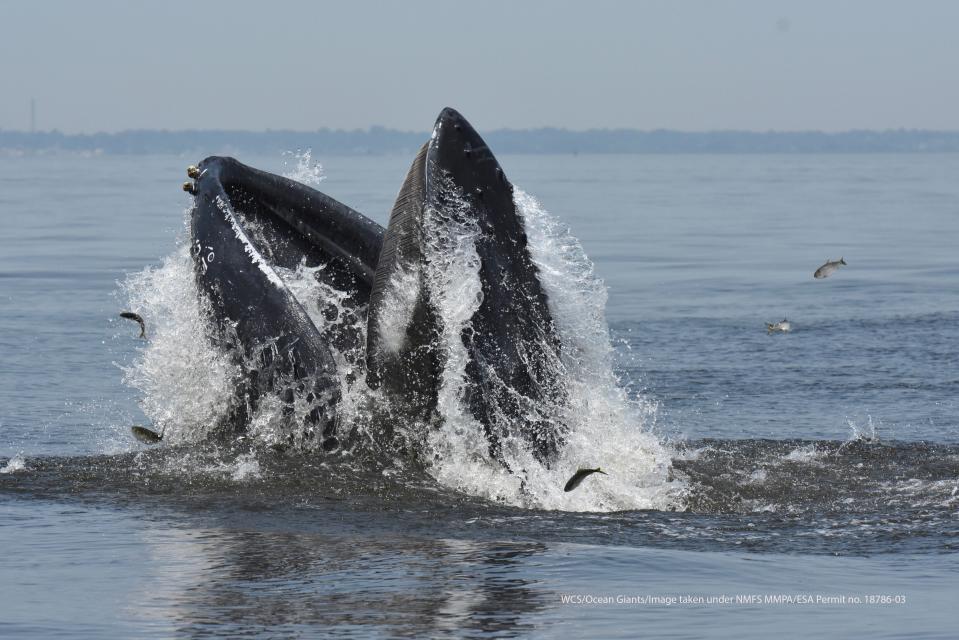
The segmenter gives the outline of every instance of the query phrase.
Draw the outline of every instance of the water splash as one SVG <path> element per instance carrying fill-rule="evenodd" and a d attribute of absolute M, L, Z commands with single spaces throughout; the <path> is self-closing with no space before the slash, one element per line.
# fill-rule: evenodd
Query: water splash
<path fill-rule="evenodd" d="M 439 425 L 412 425 L 384 409 L 385 399 L 365 386 L 365 307 L 353 305 L 345 293 L 323 283 L 323 266 L 273 267 L 281 282 L 301 304 L 323 336 L 352 335 L 356 340 L 333 348 L 342 396 L 338 411 L 346 428 L 360 436 L 360 448 L 404 465 L 403 449 L 419 452 L 418 460 L 441 485 L 475 496 L 521 507 L 586 511 L 683 508 L 685 485 L 670 475 L 672 452 L 650 429 L 656 406 L 625 391 L 614 372 L 613 351 L 605 318 L 606 291 L 578 241 L 533 198 L 517 188 L 514 201 L 524 219 L 532 258 L 539 271 L 562 346 L 560 359 L 550 365 L 567 390 L 568 402 L 531 408 L 537 418 L 568 426 L 565 442 L 549 468 L 538 461 L 522 438 L 508 438 L 502 452 L 510 471 L 491 457 L 483 425 L 472 416 L 465 401 L 468 354 L 461 335 L 483 300 L 476 243 L 481 231 L 469 215 L 457 215 L 457 207 L 469 207 L 465 200 L 447 197 L 442 209 L 427 209 L 424 222 L 437 232 L 426 235 L 424 278 L 441 319 L 439 342 L 446 364 L 438 393 Z M 175 252 L 160 264 L 130 276 L 122 286 L 131 307 L 150 323 L 149 341 L 123 373 L 125 382 L 142 392 L 141 408 L 171 444 L 204 440 L 233 398 L 240 368 L 208 339 L 207 313 L 195 281 L 187 237 L 182 237 Z M 262 397 L 246 434 L 258 445 L 293 444 L 307 445 L 300 420 L 311 408 L 297 397 L 292 418 L 279 397 Z M 563 492 L 566 480 L 579 468 L 600 466 L 610 475 L 591 478 L 573 493 Z M 317 180 L 319 171 L 306 154 L 297 161 Z M 390 425 L 386 430 L 373 423 L 386 415 Z"/>
<path fill-rule="evenodd" d="M 439 405 L 444 424 L 430 432 L 428 443 L 432 456 L 430 471 L 444 485 L 471 494 L 517 506 L 567 510 L 604 511 L 628 509 L 673 509 L 682 507 L 683 484 L 668 477 L 672 452 L 648 428 L 654 406 L 641 399 L 631 400 L 613 372 L 611 343 L 605 319 L 606 291 L 578 242 L 530 196 L 516 188 L 514 195 L 518 211 L 525 220 L 531 255 L 538 268 L 562 344 L 562 362 L 556 373 L 564 376 L 570 401 L 564 406 L 542 407 L 554 421 L 567 425 L 570 431 L 556 461 L 547 468 L 516 438 L 502 453 L 513 474 L 491 458 L 482 425 L 472 417 L 462 401 L 466 352 L 460 333 L 482 299 L 475 245 L 478 230 L 450 226 L 447 219 L 436 229 L 450 229 L 449 237 L 436 232 L 429 248 L 430 284 L 437 298 L 444 328 L 443 343 L 448 358 Z M 572 493 L 562 491 L 566 480 L 579 468 L 601 466 L 610 476 L 589 480 Z"/>
<path fill-rule="evenodd" d="M 131 364 L 122 367 L 125 383 L 141 392 L 140 405 L 155 430 L 163 431 L 165 441 L 172 443 L 199 442 L 209 435 L 225 407 L 231 402 L 239 369 L 226 355 L 215 349 L 208 337 L 206 315 L 193 274 L 193 266 L 188 239 L 184 236 L 179 239 L 177 249 L 158 266 L 150 266 L 130 276 L 120 285 L 130 308 L 140 314 L 148 324 L 148 341 Z"/>
<path fill-rule="evenodd" d="M 792 450 L 781 459 L 784 461 L 789 462 L 809 464 L 822 464 L 821 460 L 827 455 L 826 451 L 822 450 L 814 443 L 810 443 L 796 448 Z"/>
<path fill-rule="evenodd" d="M 424 213 L 425 241 L 423 248 L 425 279 L 441 330 L 438 341 L 443 353 L 444 368 L 440 387 L 437 391 L 437 411 L 443 423 L 437 428 L 426 428 L 426 447 L 430 473 L 442 484 L 467 493 L 505 501 L 516 492 L 517 486 L 506 492 L 497 484 L 518 485 L 517 477 L 501 478 L 502 467 L 489 457 L 489 447 L 482 424 L 474 418 L 465 403 L 467 383 L 466 369 L 470 356 L 460 336 L 482 303 L 482 284 L 479 277 L 480 259 L 476 250 L 476 242 L 480 234 L 479 225 L 467 215 L 461 215 L 469 206 L 453 185 L 446 185 L 447 212 L 430 205 Z"/>
<path fill-rule="evenodd" d="M 349 425 L 354 431 L 361 430 L 370 420 L 367 401 L 371 392 L 365 381 L 365 357 L 367 305 L 354 303 L 350 293 L 329 285 L 322 277 L 329 267 L 326 263 L 309 267 L 304 261 L 294 269 L 277 268 L 276 271 L 286 287 L 302 306 L 313 324 L 329 345 L 335 365 L 340 397 L 336 410 L 342 424 Z M 313 407 L 302 398 L 298 398 L 293 414 L 298 417 L 297 424 L 303 424 L 303 419 Z M 319 446 L 320 442 L 313 442 L 313 446 Z M 287 426 L 292 421 L 285 419 Z"/>
<path fill-rule="evenodd" d="M 23 455 L 23 451 L 18 453 L 10 459 L 7 462 L 0 470 L 0 474 L 8 474 L 22 472 L 27 470 L 26 461 Z"/>
<path fill-rule="evenodd" d="M 260 478 L 261 474 L 260 465 L 254 452 L 239 456 L 233 465 L 228 468 L 232 480 L 238 482 L 248 481 Z"/>
<path fill-rule="evenodd" d="M 846 423 L 850 430 L 850 441 L 878 442 L 880 438 L 878 426 L 874 421 L 872 415 L 867 415 L 865 424 L 860 426 L 851 418 L 847 418 Z"/>
<path fill-rule="evenodd" d="M 285 158 L 284 163 L 288 170 L 283 173 L 283 177 L 299 182 L 311 187 L 315 188 L 326 178 L 322 164 L 312 160 L 312 149 L 308 149 L 299 151 L 284 153 Z"/>

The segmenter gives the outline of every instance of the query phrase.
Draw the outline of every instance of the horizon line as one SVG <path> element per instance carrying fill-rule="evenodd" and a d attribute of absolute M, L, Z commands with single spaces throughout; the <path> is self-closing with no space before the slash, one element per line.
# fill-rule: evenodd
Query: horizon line
<path fill-rule="evenodd" d="M 596 127 L 585 129 L 574 129 L 556 126 L 519 128 L 503 127 L 487 130 L 487 134 L 533 132 L 558 132 L 578 134 L 623 132 L 642 133 L 718 134 L 787 135 L 805 134 L 838 135 L 853 133 L 911 133 L 934 134 L 959 134 L 959 129 L 941 129 L 914 127 L 854 128 L 832 130 L 822 129 L 743 129 L 729 128 L 695 129 L 616 127 Z M 429 135 L 429 130 L 398 129 L 379 125 L 371 125 L 365 128 L 344 128 L 322 127 L 315 129 L 269 128 L 259 129 L 231 128 L 131 128 L 114 131 L 66 132 L 56 128 L 31 130 L 0 128 L 0 134 L 18 134 L 28 136 L 57 135 L 68 136 L 110 136 L 134 133 L 163 133 L 180 134 L 184 133 L 299 134 L 332 133 L 362 133 L 385 132 L 408 135 Z"/>

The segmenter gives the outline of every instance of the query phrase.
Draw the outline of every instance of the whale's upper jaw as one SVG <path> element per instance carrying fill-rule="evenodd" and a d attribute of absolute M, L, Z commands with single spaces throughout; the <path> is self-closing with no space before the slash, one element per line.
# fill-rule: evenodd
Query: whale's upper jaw
<path fill-rule="evenodd" d="M 431 150 L 436 151 L 441 150 L 445 151 L 464 152 L 467 158 L 471 157 L 468 152 L 472 150 L 478 154 L 475 158 L 483 158 L 483 156 L 495 161 L 490 150 L 478 133 L 472 126 L 459 112 L 447 106 L 441 112 L 435 122 L 431 140 Z"/>
<path fill-rule="evenodd" d="M 371 296 L 367 337 L 368 382 L 407 403 L 413 416 L 430 415 L 436 408 L 437 390 L 448 365 L 445 346 L 436 342 L 447 322 L 438 301 L 446 294 L 436 289 L 436 264 L 443 264 L 429 255 L 436 250 L 436 238 L 466 237 L 470 246 L 466 249 L 482 294 L 469 316 L 460 337 L 466 356 L 464 376 L 470 413 L 482 424 L 490 443 L 490 456 L 502 461 L 502 443 L 512 441 L 516 435 L 527 441 L 535 456 L 544 462 L 554 458 L 563 436 L 561 425 L 553 425 L 523 408 L 530 406 L 554 406 L 564 401 L 565 394 L 554 366 L 559 360 L 559 342 L 537 268 L 530 255 L 525 225 L 514 200 L 513 188 L 487 144 L 468 121 L 454 109 L 446 108 L 438 115 L 431 138 L 415 159 L 394 205 Z M 396 300 L 409 302 L 401 307 Z"/>
<path fill-rule="evenodd" d="M 457 110 L 447 107 L 441 112 L 436 121 L 429 145 L 429 162 L 462 178 L 472 177 L 476 182 L 486 182 L 492 187 L 493 180 L 499 178 L 504 181 L 499 184 L 505 184 L 505 178 L 497 160 L 483 139 L 468 121 Z"/>
<path fill-rule="evenodd" d="M 458 190 L 476 210 L 476 218 L 484 234 L 504 240 L 518 235 L 525 236 L 516 216 L 513 198 L 513 187 L 488 145 L 470 123 L 457 110 L 447 107 L 438 116 L 429 145 L 426 166 L 428 180 L 444 179 Z"/>

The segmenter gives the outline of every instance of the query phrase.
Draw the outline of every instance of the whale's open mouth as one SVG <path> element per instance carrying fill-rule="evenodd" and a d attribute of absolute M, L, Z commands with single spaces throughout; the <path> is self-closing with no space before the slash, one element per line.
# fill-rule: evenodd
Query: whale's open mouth
<path fill-rule="evenodd" d="M 659 439 L 640 427 L 649 408 L 639 406 L 617 383 L 604 315 L 605 289 L 577 241 L 531 197 L 513 186 L 488 146 L 461 114 L 446 108 L 437 119 L 432 135 L 414 159 L 385 229 L 350 208 L 303 184 L 248 167 L 230 158 L 210 157 L 191 172 L 190 254 L 192 294 L 201 318 L 196 323 L 215 356 L 199 358 L 201 368 L 225 361 L 208 379 L 230 378 L 216 387 L 218 400 L 196 408 L 194 420 L 210 423 L 201 436 L 248 437 L 253 443 L 290 446 L 309 451 L 414 463 L 447 487 L 509 503 L 557 508 L 644 508 L 674 504 L 675 485 L 668 480 L 669 453 Z M 181 386 L 157 367 L 137 383 L 147 393 Z M 562 489 L 577 469 L 600 467 L 605 471 L 568 494 Z M 154 424 L 175 419 L 161 400 L 151 397 L 147 403 Z M 145 354 L 182 341 L 182 332 L 159 332 Z M 192 440 L 174 425 L 170 443 Z M 193 388 L 172 393 L 174 399 L 197 395 Z M 183 350 L 167 349 L 181 359 Z"/>
<path fill-rule="evenodd" d="M 328 307 L 332 316 L 344 311 L 366 321 L 364 372 L 355 357 L 349 364 L 407 418 L 426 425 L 466 415 L 483 426 L 490 456 L 508 465 L 504 448 L 527 448 L 545 465 L 557 456 L 566 426 L 558 410 L 566 401 L 563 365 L 551 311 L 530 252 L 524 223 L 517 210 L 511 183 L 482 138 L 458 112 L 447 108 L 438 116 L 433 134 L 413 162 L 385 231 L 362 215 L 306 186 L 244 166 L 233 159 L 209 158 L 198 166 L 192 222 L 193 249 L 198 283 L 212 304 L 221 344 L 236 353 L 246 372 L 227 426 L 241 430 L 264 394 L 278 395 L 287 405 L 308 404 L 307 431 L 335 444 L 341 396 L 337 355 L 360 345 L 360 332 L 340 324 L 328 332 L 311 319 L 312 306 Z M 325 288 L 339 293 L 336 300 L 297 297 L 281 274 L 308 268 Z"/>

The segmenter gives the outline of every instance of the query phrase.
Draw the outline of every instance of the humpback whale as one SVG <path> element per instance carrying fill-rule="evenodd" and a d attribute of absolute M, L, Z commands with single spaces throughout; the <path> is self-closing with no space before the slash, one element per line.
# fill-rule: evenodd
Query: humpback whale
<path fill-rule="evenodd" d="M 564 428 L 555 417 L 564 401 L 561 349 L 547 297 L 530 253 L 523 219 L 514 202 L 512 186 L 487 144 L 461 114 L 447 107 L 438 116 L 431 137 L 416 156 L 400 190 L 385 230 L 358 212 L 305 185 L 246 166 L 231 158 L 209 157 L 190 170 L 192 196 L 191 237 L 196 279 L 213 322 L 212 339 L 235 358 L 243 373 L 233 405 L 223 412 L 223 429 L 242 431 L 265 394 L 276 394 L 291 417 L 295 406 L 308 406 L 303 426 L 304 439 L 317 439 L 327 451 L 337 447 L 344 433 L 337 410 L 341 393 L 335 353 L 359 353 L 350 364 L 391 407 L 391 418 L 442 429 L 449 398 L 483 428 L 491 457 L 503 463 L 507 448 L 523 447 L 547 465 L 563 442 Z M 322 267 L 315 272 L 322 285 L 343 294 L 331 314 L 350 313 L 366 323 L 365 340 L 346 322 L 319 329 L 303 306 L 325 302 L 297 300 L 278 273 L 302 264 Z"/>

